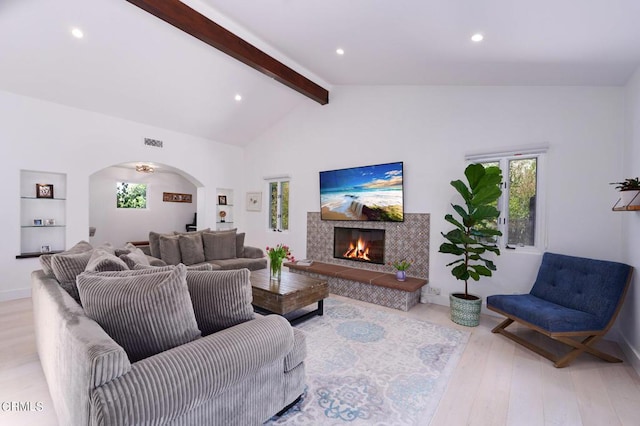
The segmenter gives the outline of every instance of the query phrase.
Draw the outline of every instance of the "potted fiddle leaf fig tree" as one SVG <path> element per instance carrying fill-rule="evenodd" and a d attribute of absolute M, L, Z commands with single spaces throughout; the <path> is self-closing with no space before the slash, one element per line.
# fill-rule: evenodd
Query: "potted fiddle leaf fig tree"
<path fill-rule="evenodd" d="M 499 255 L 500 251 L 495 239 L 503 234 L 496 227 L 497 219 L 500 213 L 496 207 L 498 198 L 502 195 L 501 187 L 502 177 L 501 168 L 494 166 L 485 167 L 480 164 L 471 164 L 465 170 L 466 183 L 461 180 L 450 181 L 450 183 L 462 197 L 463 204 L 451 204 L 457 216 L 446 214 L 444 219 L 455 227 L 448 232 L 442 234 L 447 241 L 441 244 L 439 252 L 456 256 L 456 260 L 446 265 L 451 268 L 452 275 L 465 283 L 464 293 L 450 293 L 451 317 L 453 322 L 467 326 L 478 326 L 482 299 L 468 292 L 468 283 L 470 279 L 477 281 L 482 277 L 490 277 L 496 269 L 494 262 L 486 256 Z"/>

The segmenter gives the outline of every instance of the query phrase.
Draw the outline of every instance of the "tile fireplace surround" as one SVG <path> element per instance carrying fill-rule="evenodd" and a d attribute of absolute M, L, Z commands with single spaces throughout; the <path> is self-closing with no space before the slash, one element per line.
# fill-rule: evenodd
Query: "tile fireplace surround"
<path fill-rule="evenodd" d="M 407 272 L 407 276 L 428 280 L 429 264 L 430 216 L 426 213 L 420 214 L 405 213 L 403 222 L 322 221 L 319 212 L 307 212 L 307 244 L 306 257 L 314 261 L 384 273 L 395 273 L 394 269 L 390 266 L 343 259 L 333 258 L 333 249 L 334 227 L 360 228 L 367 229 L 385 229 L 385 263 L 403 259 L 410 259 L 414 262 Z M 371 302 L 404 310 L 408 309 L 420 299 L 420 291 L 405 296 L 416 301 L 398 300 L 398 292 L 375 286 L 342 279 L 329 279 L 330 291 L 341 295 Z"/>

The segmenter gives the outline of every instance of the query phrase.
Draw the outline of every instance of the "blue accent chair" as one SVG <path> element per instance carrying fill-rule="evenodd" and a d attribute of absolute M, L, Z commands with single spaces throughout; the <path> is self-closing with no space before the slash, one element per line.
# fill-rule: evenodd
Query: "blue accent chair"
<path fill-rule="evenodd" d="M 630 283 L 633 270 L 631 266 L 621 263 L 583 258 L 551 253 L 546 252 L 543 256 L 536 280 L 529 294 L 511 295 L 495 295 L 487 297 L 487 308 L 508 317 L 491 331 L 499 333 L 550 360 L 559 368 L 567 366 L 581 353 L 587 352 L 609 362 L 621 362 L 621 360 L 594 348 L 595 342 L 605 335 L 613 324 L 620 310 Z M 506 330 L 514 321 L 562 343 L 568 345 L 572 348 L 565 356 L 557 356 L 525 339 Z"/>

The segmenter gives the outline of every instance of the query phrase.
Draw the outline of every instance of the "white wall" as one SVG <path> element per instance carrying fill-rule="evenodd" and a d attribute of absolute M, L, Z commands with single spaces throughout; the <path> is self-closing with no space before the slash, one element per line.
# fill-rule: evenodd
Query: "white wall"
<path fill-rule="evenodd" d="M 245 153 L 247 165 L 246 189 L 266 191 L 262 177 L 287 173 L 292 175 L 290 233 L 266 232 L 266 208 L 260 213 L 245 212 L 248 235 L 259 237 L 262 245 L 287 242 L 297 258 L 305 257 L 306 242 L 306 211 L 319 211 L 318 172 L 322 170 L 404 160 L 405 210 L 411 213 L 431 213 L 430 284 L 443 290 L 433 301 L 448 306 L 448 293 L 462 290 L 463 284 L 454 280 L 444 265 L 451 259 L 437 252 L 442 239 L 440 232 L 450 228 L 443 218 L 455 194 L 448 181 L 462 177 L 465 153 L 543 143 L 549 144 L 547 168 L 547 232 L 548 250 L 573 255 L 615 260 L 625 258 L 620 244 L 622 215 L 610 211 L 617 195 L 608 183 L 620 178 L 624 131 L 624 88 L 536 87 L 337 87 L 331 92 L 331 102 L 327 106 L 303 105 L 248 146 Z M 492 278 L 471 284 L 472 291 L 482 296 L 500 293 L 529 292 L 540 262 L 540 253 L 505 252 L 497 261 L 498 271 Z"/>
<path fill-rule="evenodd" d="M 620 333 L 623 340 L 623 347 L 626 351 L 629 358 L 635 361 L 635 368 L 640 374 L 640 288 L 640 242 L 638 238 L 640 234 L 640 212 L 623 212 L 618 214 L 622 216 L 623 224 L 623 251 L 624 261 L 635 267 L 634 276 L 627 297 L 618 321 Z M 618 176 L 622 179 L 640 176 L 640 69 L 638 69 L 628 84 L 627 89 L 627 134 L 625 147 L 623 172 Z"/>
<path fill-rule="evenodd" d="M 158 172 L 150 174 L 141 174 L 130 168 L 116 167 L 109 167 L 90 175 L 90 200 L 89 225 L 96 227 L 96 233 L 89 241 L 95 246 L 107 241 L 119 248 L 129 241 L 141 241 L 148 240 L 148 231 L 163 232 L 179 231 L 185 232 L 185 224 L 192 223 L 197 207 L 197 196 L 196 187 L 190 182 L 178 174 L 171 172 Z M 147 209 L 117 209 L 116 204 L 116 182 L 142 183 L 147 185 Z M 192 203 L 163 202 L 163 192 L 182 193 L 192 194 Z"/>
<path fill-rule="evenodd" d="M 201 227 L 215 226 L 216 187 L 234 188 L 238 186 L 242 170 L 242 149 L 159 128 L 37 100 L 0 91 L 0 146 L 3 166 L 0 170 L 0 180 L 5 191 L 0 212 L 0 229 L 3 239 L 0 249 L 0 300 L 28 296 L 30 284 L 29 272 L 40 267 L 37 259 L 14 259 L 20 251 L 20 205 L 19 194 L 21 169 L 67 173 L 67 214 L 66 243 L 68 247 L 82 239 L 88 240 L 89 216 L 89 175 L 111 165 L 142 160 L 169 165 L 186 172 L 203 184 L 203 189 L 198 191 L 198 222 Z M 144 136 L 164 140 L 164 149 L 147 147 L 143 143 Z"/>

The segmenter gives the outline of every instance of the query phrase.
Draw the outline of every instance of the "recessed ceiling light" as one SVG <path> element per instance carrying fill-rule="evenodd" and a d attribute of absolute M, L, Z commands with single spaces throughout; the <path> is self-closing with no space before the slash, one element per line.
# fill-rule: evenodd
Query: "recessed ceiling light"
<path fill-rule="evenodd" d="M 73 28 L 71 31 L 71 33 L 74 37 L 79 39 L 83 38 L 83 32 L 78 28 Z"/>
<path fill-rule="evenodd" d="M 479 33 L 475 33 L 471 38 L 472 41 L 475 42 L 481 42 L 484 38 L 485 37 L 481 34 Z"/>
<path fill-rule="evenodd" d="M 337 48 L 339 49 L 336 49 L 336 53 L 339 55 L 344 55 L 345 51 L 341 48 Z"/>
<path fill-rule="evenodd" d="M 240 94 L 236 94 L 234 98 L 236 101 L 240 101 L 242 100 L 242 96 Z"/>

